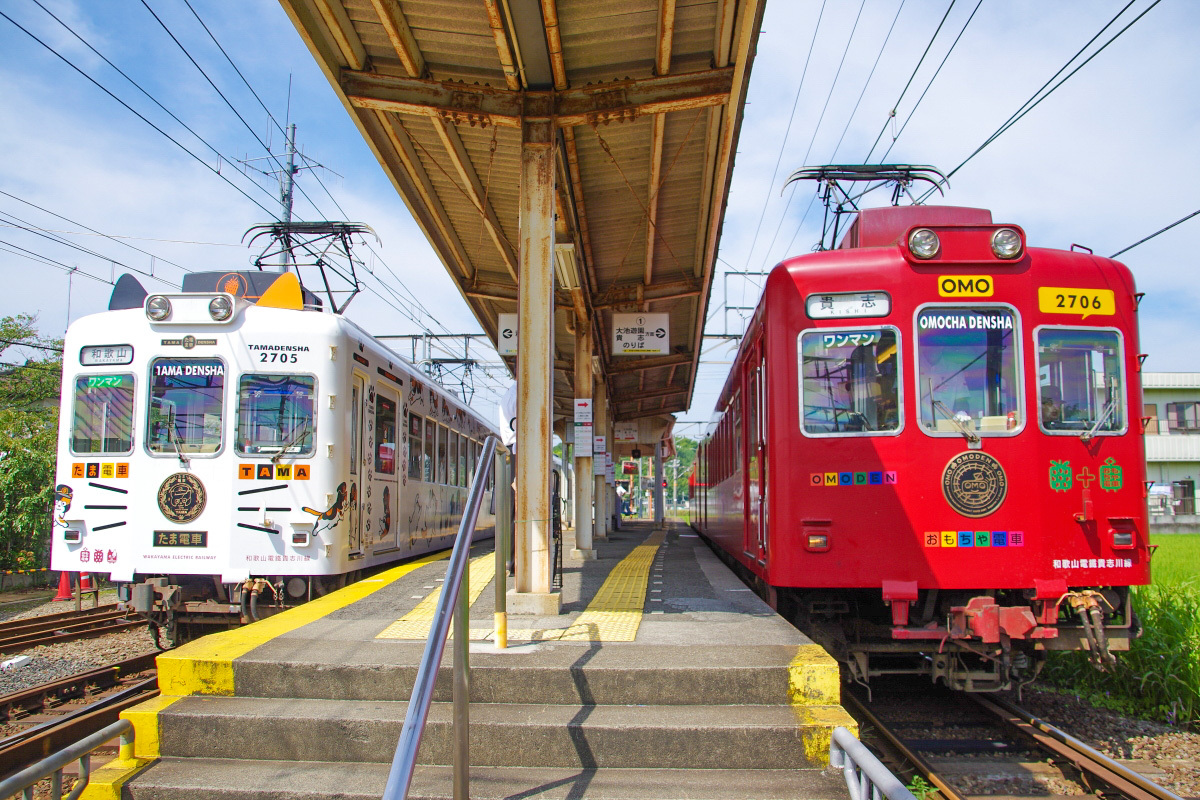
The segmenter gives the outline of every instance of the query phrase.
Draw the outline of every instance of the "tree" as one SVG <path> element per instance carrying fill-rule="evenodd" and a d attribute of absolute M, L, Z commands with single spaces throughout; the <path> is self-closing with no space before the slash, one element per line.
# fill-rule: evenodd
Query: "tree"
<path fill-rule="evenodd" d="M 62 362 L 61 341 L 42 338 L 37 333 L 35 316 L 22 314 L 0 319 L 0 392 L 0 568 L 25 569 L 47 565 L 54 482 Z"/>

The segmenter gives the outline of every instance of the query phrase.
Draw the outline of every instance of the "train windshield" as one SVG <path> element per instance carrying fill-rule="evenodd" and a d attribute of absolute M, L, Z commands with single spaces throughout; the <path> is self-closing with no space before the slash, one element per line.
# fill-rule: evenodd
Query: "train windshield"
<path fill-rule="evenodd" d="M 239 400 L 236 451 L 241 454 L 277 454 L 282 452 L 295 456 L 311 455 L 314 448 L 314 412 L 315 378 L 307 376 L 268 374 L 249 374 L 242 377 L 239 392 Z"/>
<path fill-rule="evenodd" d="M 147 446 L 152 454 L 201 454 L 216 453 L 221 447 L 225 366 L 219 359 L 159 358 L 151 363 L 151 387 Z"/>
<path fill-rule="evenodd" d="M 845 330 L 816 329 L 802 333 L 800 339 L 802 424 L 804 433 L 816 435 L 896 432 L 900 427 L 898 338 L 895 329 L 884 327 Z"/>
<path fill-rule="evenodd" d="M 130 453 L 133 446 L 132 431 L 134 387 L 134 376 L 130 374 L 92 375 L 81 376 L 76 379 L 73 426 L 71 444 L 72 452 L 79 454 L 102 453 Z"/>
<path fill-rule="evenodd" d="M 917 336 L 919 417 L 922 428 L 934 434 L 961 435 L 965 431 L 978 432 L 983 435 L 1012 433 L 1021 424 L 1020 385 L 1018 373 L 1018 323 L 1014 311 L 1000 307 L 938 307 L 923 308 L 917 315 Z"/>
<path fill-rule="evenodd" d="M 1049 433 L 1065 432 L 1069 435 L 1124 432 L 1125 427 L 1122 372 L 1122 342 L 1118 331 L 1101 329 L 1040 328 L 1036 335 L 1038 354 L 1039 411 L 1041 427 Z"/>

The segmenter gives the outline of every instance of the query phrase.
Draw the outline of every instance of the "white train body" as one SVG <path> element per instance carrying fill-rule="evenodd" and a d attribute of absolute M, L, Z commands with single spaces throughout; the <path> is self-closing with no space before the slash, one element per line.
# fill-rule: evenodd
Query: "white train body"
<path fill-rule="evenodd" d="M 245 299 L 242 292 L 190 292 L 152 296 L 169 302 L 169 316 L 152 322 L 144 306 L 95 314 L 72 323 L 65 339 L 52 562 L 53 569 L 108 574 L 113 581 L 134 583 L 158 576 L 157 586 L 191 586 L 181 594 L 158 592 L 158 611 L 173 607 L 178 614 L 236 608 L 241 585 L 264 578 L 296 600 L 313 593 L 312 582 L 291 580 L 316 576 L 318 594 L 332 585 L 328 578 L 447 547 L 456 532 L 484 439 L 494 431 L 487 423 L 343 316 L 311 310 L 265 306 Z M 477 535 L 490 535 L 494 522 L 490 490 L 479 517 Z M 209 303 L 222 296 L 233 306 L 227 320 L 214 320 Z M 228 274 L 213 285 L 234 288 Z"/>

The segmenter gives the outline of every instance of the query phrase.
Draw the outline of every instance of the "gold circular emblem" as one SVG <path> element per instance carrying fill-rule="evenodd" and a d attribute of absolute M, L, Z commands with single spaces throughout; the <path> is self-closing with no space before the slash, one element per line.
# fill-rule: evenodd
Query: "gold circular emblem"
<path fill-rule="evenodd" d="M 204 510 L 206 503 L 206 491 L 200 480 L 190 473 L 178 472 L 167 477 L 159 487 L 157 498 L 160 510 L 167 519 L 176 523 L 187 523 L 196 519 Z"/>
<path fill-rule="evenodd" d="M 947 463 L 942 476 L 942 489 L 945 499 L 954 510 L 966 517 L 977 518 L 989 515 L 996 511 L 1004 501 L 1007 490 L 1007 482 L 1004 470 L 995 458 L 981 451 L 967 451 L 956 456 Z"/>

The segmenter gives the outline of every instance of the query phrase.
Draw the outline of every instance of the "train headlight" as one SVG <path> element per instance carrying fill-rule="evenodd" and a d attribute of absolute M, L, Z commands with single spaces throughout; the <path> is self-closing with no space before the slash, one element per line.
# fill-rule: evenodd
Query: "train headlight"
<path fill-rule="evenodd" d="M 156 295 L 151 297 L 147 300 L 146 307 L 147 317 L 153 321 L 161 321 L 166 319 L 171 313 L 171 304 L 167 297 Z"/>
<path fill-rule="evenodd" d="M 1017 231 L 1010 228 L 1002 228 L 995 231 L 991 238 L 991 249 L 998 258 L 1005 259 L 1013 259 L 1019 257 L 1022 252 L 1021 238 Z"/>
<path fill-rule="evenodd" d="M 935 232 L 926 228 L 918 228 L 911 233 L 908 240 L 909 250 L 919 259 L 930 259 L 936 256 L 940 250 L 940 240 Z"/>
<path fill-rule="evenodd" d="M 223 295 L 221 295 L 212 299 L 209 304 L 209 311 L 210 315 L 214 321 L 223 321 L 229 319 L 233 312 L 233 305 L 229 298 Z"/>

